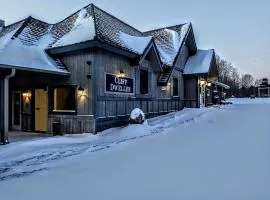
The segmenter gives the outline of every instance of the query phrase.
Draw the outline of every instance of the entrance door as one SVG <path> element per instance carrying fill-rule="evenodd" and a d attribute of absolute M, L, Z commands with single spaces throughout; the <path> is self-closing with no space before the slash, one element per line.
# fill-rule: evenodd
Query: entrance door
<path fill-rule="evenodd" d="M 35 131 L 42 132 L 47 132 L 48 130 L 48 92 L 42 89 L 39 89 L 35 90 Z"/>
<path fill-rule="evenodd" d="M 17 91 L 13 91 L 12 94 L 12 129 L 15 130 L 21 130 L 21 92 Z"/>
<path fill-rule="evenodd" d="M 204 84 L 200 86 L 200 107 L 205 107 L 206 103 L 205 105 L 206 101 L 205 103 L 205 98 L 206 94 L 205 96 L 206 90 L 206 88 Z"/>

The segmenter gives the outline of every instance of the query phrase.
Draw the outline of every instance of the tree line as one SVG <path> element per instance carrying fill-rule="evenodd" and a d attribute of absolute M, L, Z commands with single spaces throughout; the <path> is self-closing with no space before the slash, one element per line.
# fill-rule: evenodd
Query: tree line
<path fill-rule="evenodd" d="M 230 86 L 231 88 L 228 92 L 229 97 L 230 96 L 241 97 L 249 97 L 253 95 L 257 96 L 257 88 L 260 84 L 260 80 L 255 80 L 253 76 L 250 74 L 241 74 L 238 70 L 233 64 L 229 62 L 217 55 L 216 58 L 217 67 L 218 73 L 218 80 L 223 83 Z"/>

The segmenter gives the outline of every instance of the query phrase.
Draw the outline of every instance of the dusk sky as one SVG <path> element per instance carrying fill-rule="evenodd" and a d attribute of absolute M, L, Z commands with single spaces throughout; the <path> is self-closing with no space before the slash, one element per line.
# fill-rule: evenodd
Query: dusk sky
<path fill-rule="evenodd" d="M 270 6 L 270 2 L 265 0 L 250 1 L 248 0 L 203 0 L 205 1 L 197 0 L 190 1 L 182 0 L 97 0 L 92 1 L 88 0 L 0 0 L 0 19 L 6 20 L 6 25 L 13 23 L 30 15 L 50 23 L 54 23 L 60 21 L 89 3 L 93 3 L 99 7 L 137 28 L 143 31 L 156 28 L 184 23 L 187 22 L 192 22 L 198 47 L 202 49 L 215 48 L 217 54 L 231 62 L 243 73 L 250 73 L 257 78 L 270 77 L 270 28 L 269 24 L 270 14 L 269 10 Z"/>

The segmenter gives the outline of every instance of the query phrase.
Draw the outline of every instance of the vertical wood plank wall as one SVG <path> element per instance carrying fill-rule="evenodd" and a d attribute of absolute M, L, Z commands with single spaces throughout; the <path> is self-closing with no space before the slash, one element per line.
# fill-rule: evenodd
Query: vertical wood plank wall
<path fill-rule="evenodd" d="M 154 71 L 153 63 L 148 60 L 144 60 L 140 66 L 131 66 L 128 59 L 103 50 L 98 50 L 98 72 L 99 76 L 98 87 L 98 101 L 97 118 L 98 116 L 97 127 L 98 131 L 114 126 L 118 126 L 128 122 L 129 115 L 134 108 L 139 108 L 143 110 L 147 117 L 151 117 L 168 113 L 173 111 L 177 111 L 183 109 L 182 97 L 184 96 L 183 83 L 183 77 L 182 72 L 176 70 L 173 76 L 178 78 L 179 82 L 179 97 L 172 97 L 172 87 L 166 87 L 162 91 L 162 87 L 157 85 L 157 81 L 160 74 Z M 107 94 L 105 91 L 105 73 L 118 74 L 120 70 L 124 70 L 125 76 L 134 79 L 135 83 L 135 94 Z M 139 90 L 140 84 L 139 72 L 140 68 L 148 70 L 149 82 L 148 95 L 141 95 Z"/>
<path fill-rule="evenodd" d="M 63 133 L 76 133 L 93 132 L 94 128 L 93 123 L 94 125 L 92 102 L 92 83 L 91 78 L 87 78 L 87 74 L 92 74 L 92 66 L 87 65 L 87 62 L 93 60 L 94 52 L 92 51 L 88 51 L 86 52 L 81 52 L 65 55 L 61 57 L 62 62 L 66 65 L 71 74 L 69 78 L 64 82 L 61 81 L 62 84 L 73 85 L 84 88 L 84 94 L 81 96 L 77 94 L 76 99 L 77 97 L 77 113 L 74 115 L 68 115 L 52 113 L 49 116 L 49 132 L 52 132 L 52 123 L 55 121 L 59 121 L 61 124 Z"/>

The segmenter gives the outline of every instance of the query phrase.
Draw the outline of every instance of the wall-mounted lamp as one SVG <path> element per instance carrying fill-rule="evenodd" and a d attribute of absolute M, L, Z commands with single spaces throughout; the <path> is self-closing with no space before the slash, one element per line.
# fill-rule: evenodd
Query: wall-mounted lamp
<path fill-rule="evenodd" d="M 200 84 L 201 86 L 206 84 L 206 81 L 204 80 L 200 80 Z"/>
<path fill-rule="evenodd" d="M 84 92 L 85 89 L 84 88 L 80 86 L 78 89 L 78 93 L 80 97 L 81 96 L 85 93 Z"/>
<path fill-rule="evenodd" d="M 22 94 L 23 98 L 23 99 L 25 103 L 29 103 L 32 96 L 32 94 L 30 90 L 26 90 L 25 92 L 24 90 Z"/>
<path fill-rule="evenodd" d="M 31 91 L 24 91 L 22 94 L 24 98 L 31 98 L 32 94 Z"/>
<path fill-rule="evenodd" d="M 170 87 L 171 85 L 170 81 L 168 84 L 167 82 L 167 86 Z"/>
<path fill-rule="evenodd" d="M 209 87 L 211 87 L 212 83 L 208 82 L 207 85 Z"/>
<path fill-rule="evenodd" d="M 124 70 L 122 69 L 118 72 L 120 73 L 116 76 L 119 78 L 124 78 L 125 76 Z"/>

